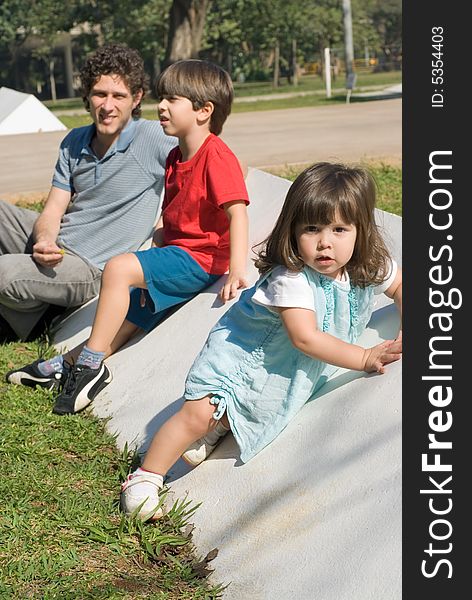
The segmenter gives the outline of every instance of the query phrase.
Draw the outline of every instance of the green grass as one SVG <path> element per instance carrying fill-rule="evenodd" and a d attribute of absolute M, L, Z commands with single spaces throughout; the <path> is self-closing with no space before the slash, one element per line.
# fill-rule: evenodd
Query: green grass
<path fill-rule="evenodd" d="M 196 557 L 187 524 L 197 507 L 186 501 L 177 502 L 163 519 L 154 524 L 146 524 L 124 517 L 119 510 L 119 484 L 137 458 L 126 451 L 120 454 L 111 435 L 106 431 L 104 422 L 89 413 L 63 417 L 52 414 L 52 394 L 39 388 L 35 390 L 3 383 L 3 375 L 7 370 L 34 360 L 42 350 L 38 341 L 26 344 L 16 343 L 0 345 L 0 417 L 1 421 L 0 454 L 3 475 L 0 484 L 0 598 L 5 599 L 103 599 L 212 600 L 221 597 L 222 587 L 209 585 L 206 561 Z"/>
<path fill-rule="evenodd" d="M 377 207 L 385 211 L 401 216 L 402 214 L 402 167 L 391 165 L 381 162 L 368 162 L 363 164 L 372 174 L 377 184 Z M 277 168 L 265 169 L 271 173 L 292 181 L 309 165 L 305 164 L 302 165 L 288 165 Z"/>
<path fill-rule="evenodd" d="M 323 79 L 317 75 L 305 75 L 299 78 L 297 87 L 289 84 L 286 78 L 282 78 L 278 87 L 275 89 L 271 82 L 250 82 L 242 84 L 234 83 L 235 95 L 236 98 L 277 93 L 309 91 L 324 91 L 326 87 Z M 356 90 L 366 87 L 375 86 L 381 87 L 389 85 L 393 85 L 402 81 L 402 75 L 401 71 L 390 71 L 392 72 L 368 73 L 358 73 L 356 81 Z M 345 80 L 344 73 L 335 80 L 332 80 L 332 88 L 344 88 L 345 84 Z"/>

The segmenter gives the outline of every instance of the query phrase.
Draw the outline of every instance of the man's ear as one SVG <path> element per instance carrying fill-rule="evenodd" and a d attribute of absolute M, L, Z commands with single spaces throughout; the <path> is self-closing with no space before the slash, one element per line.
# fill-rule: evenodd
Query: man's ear
<path fill-rule="evenodd" d="M 133 109 L 135 109 L 140 103 L 143 97 L 144 93 L 142 89 L 140 89 L 135 95 L 133 99 Z"/>

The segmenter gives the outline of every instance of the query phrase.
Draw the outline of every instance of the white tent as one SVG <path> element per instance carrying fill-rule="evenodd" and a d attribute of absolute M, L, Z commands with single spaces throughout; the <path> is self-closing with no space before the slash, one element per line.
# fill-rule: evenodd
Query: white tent
<path fill-rule="evenodd" d="M 65 130 L 67 129 L 59 119 L 33 95 L 24 93 L 5 87 L 0 87 L 0 135 L 8 135 L 15 134 L 44 132 Z"/>

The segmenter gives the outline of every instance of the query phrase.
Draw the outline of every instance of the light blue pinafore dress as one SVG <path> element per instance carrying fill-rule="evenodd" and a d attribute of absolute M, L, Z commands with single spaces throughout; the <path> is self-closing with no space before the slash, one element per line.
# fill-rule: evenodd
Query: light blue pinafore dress
<path fill-rule="evenodd" d="M 243 292 L 238 302 L 231 307 L 211 330 L 204 347 L 195 360 L 186 380 L 185 395 L 186 400 L 196 400 L 213 393 L 212 402 L 218 405 L 214 416 L 219 419 L 226 411 L 232 431 L 240 449 L 242 462 L 247 462 L 275 438 L 337 368 L 318 360 L 309 357 L 293 346 L 279 315 L 251 299 L 259 286 L 267 285 L 267 273 L 252 288 Z M 363 288 L 352 286 L 348 281 L 337 281 L 318 273 L 306 266 L 303 271 L 313 291 L 318 328 L 347 342 L 354 343 L 365 328 L 371 316 L 374 302 L 374 285 Z"/>

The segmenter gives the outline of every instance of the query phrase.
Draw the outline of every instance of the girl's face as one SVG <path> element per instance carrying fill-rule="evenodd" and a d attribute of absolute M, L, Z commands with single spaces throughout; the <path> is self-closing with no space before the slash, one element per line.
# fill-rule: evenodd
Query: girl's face
<path fill-rule="evenodd" d="M 309 224 L 298 226 L 296 232 L 299 254 L 304 263 L 319 273 L 338 280 L 342 278 L 345 265 L 349 262 L 354 251 L 357 233 L 356 225 L 344 223 L 337 215 L 335 220 L 327 225 L 315 224 Z"/>

